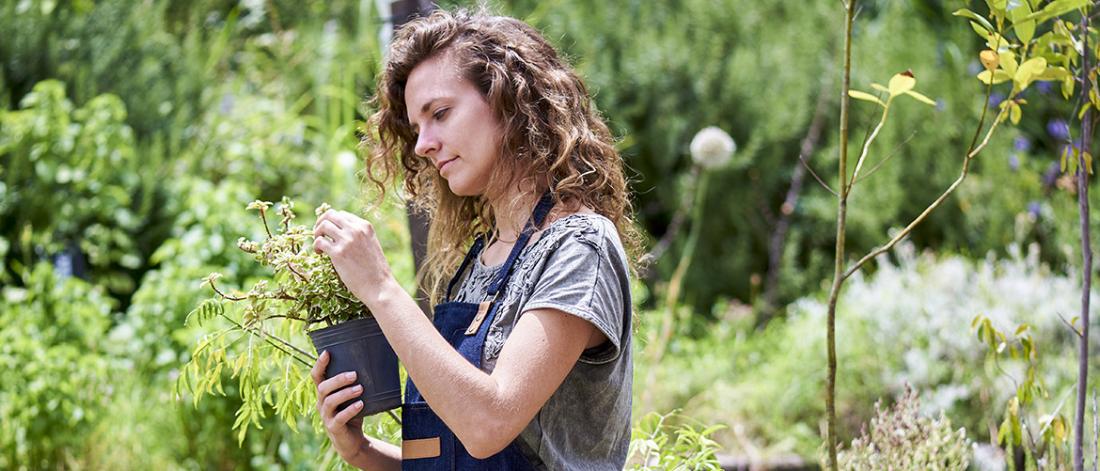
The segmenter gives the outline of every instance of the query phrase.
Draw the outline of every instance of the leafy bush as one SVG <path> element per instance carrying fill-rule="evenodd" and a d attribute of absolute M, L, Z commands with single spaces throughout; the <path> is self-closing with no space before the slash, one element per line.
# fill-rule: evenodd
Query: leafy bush
<path fill-rule="evenodd" d="M 953 430 L 950 421 L 941 413 L 937 420 L 920 415 L 919 397 L 913 391 L 907 391 L 891 408 L 884 409 L 880 401 L 875 404 L 876 416 L 870 420 L 870 430 L 865 427 L 859 438 L 853 440 L 849 449 L 840 451 L 838 457 L 839 469 L 860 471 L 865 470 L 918 471 L 965 471 L 970 463 L 970 442 L 967 438 L 965 429 Z"/>
<path fill-rule="evenodd" d="M 719 466 L 715 453 L 719 447 L 709 436 L 722 426 L 712 426 L 706 427 L 693 425 L 682 417 L 677 417 L 678 410 L 665 414 L 651 412 L 641 419 L 633 428 L 627 464 L 627 469 L 640 471 L 661 470 L 706 470 L 719 471 L 723 468 Z M 673 419 L 679 419 L 681 423 L 677 426 L 672 424 Z"/>
<path fill-rule="evenodd" d="M 39 257 L 73 249 L 86 254 L 93 282 L 105 285 L 115 293 L 127 294 L 134 289 L 134 272 L 144 264 L 143 233 L 156 219 L 156 172 L 142 171 L 145 162 L 135 149 L 133 133 L 125 123 L 126 108 L 116 96 L 102 94 L 78 109 L 66 98 L 63 85 L 56 81 L 44 81 L 24 98 L 18 111 L 0 110 L 0 166 L 3 170 L 0 193 L 0 238 L 11 244 L 10 252 L 3 254 L 8 276 L 13 276 Z"/>
<path fill-rule="evenodd" d="M 88 445 L 91 429 L 105 413 L 104 406 L 115 393 L 111 379 L 116 374 L 104 352 L 105 335 L 110 319 L 111 301 L 102 291 L 74 278 L 60 278 L 49 264 L 39 263 L 26 275 L 23 288 L 5 287 L 0 305 L 0 397 L 0 469 L 60 469 L 81 456 Z"/>
<path fill-rule="evenodd" d="M 842 294 L 838 319 L 838 364 L 844 365 L 838 378 L 840 435 L 851 437 L 870 418 L 866 406 L 881 397 L 899 395 L 908 383 L 921 394 L 924 414 L 944 412 L 980 440 L 988 440 L 987 432 L 1001 422 L 1002 405 L 1016 392 L 1013 380 L 985 363 L 985 349 L 968 327 L 976 314 L 984 314 L 999 330 L 1012 332 L 1019 323 L 1030 323 L 1035 342 L 1045 350 L 1038 370 L 1052 397 L 1037 399 L 1036 410 L 1051 410 L 1075 382 L 1074 343 L 1058 315 L 1076 310 L 1080 289 L 1074 277 L 1058 275 L 1041 263 L 1037 246 L 1031 246 L 1025 255 L 1018 247 L 1010 247 L 1008 260 L 987 259 L 975 262 L 958 256 L 917 255 L 909 243 L 894 251 L 894 262 L 880 257 L 878 271 L 869 276 L 856 275 Z M 753 333 L 743 328 L 749 315 L 746 307 L 717 305 L 714 316 L 723 320 L 716 325 L 700 323 L 697 340 L 684 336 L 674 339 L 662 364 L 649 366 L 640 355 L 637 373 L 640 378 L 656 367 L 656 380 L 648 392 L 654 409 L 682 406 L 686 414 L 729 425 L 729 429 L 717 432 L 714 439 L 733 452 L 773 455 L 792 452 L 813 458 L 820 442 L 818 427 L 824 407 L 820 399 L 825 373 L 823 317 L 826 311 L 824 301 L 815 296 L 798 300 L 790 309 L 790 318 Z M 1006 359 L 1000 367 L 1019 377 L 1023 367 Z"/>

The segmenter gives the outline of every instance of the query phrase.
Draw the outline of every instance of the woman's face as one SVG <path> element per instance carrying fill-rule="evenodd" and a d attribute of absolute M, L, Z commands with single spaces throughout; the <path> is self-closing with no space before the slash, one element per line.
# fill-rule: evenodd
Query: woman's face
<path fill-rule="evenodd" d="M 502 127 L 487 102 L 474 85 L 460 75 L 449 54 L 442 54 L 418 64 L 409 75 L 405 91 L 405 101 L 409 122 L 418 135 L 414 150 L 416 154 L 429 160 L 439 171 L 453 193 L 459 196 L 476 196 L 485 192 L 493 166 L 500 157 L 500 145 L 503 133 Z"/>

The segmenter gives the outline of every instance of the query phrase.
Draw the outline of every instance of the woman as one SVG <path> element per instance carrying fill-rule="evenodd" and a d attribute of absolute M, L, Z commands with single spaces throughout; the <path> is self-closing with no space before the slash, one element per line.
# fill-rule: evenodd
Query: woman
<path fill-rule="evenodd" d="M 622 469 L 629 444 L 632 374 L 630 268 L 620 235 L 633 252 L 639 239 L 633 226 L 622 163 L 608 129 L 592 106 L 584 84 L 537 31 L 516 19 L 462 11 L 440 12 L 404 25 L 392 44 L 375 99 L 379 110 L 370 120 L 368 169 L 380 187 L 403 170 L 405 191 L 432 216 L 428 258 L 420 280 L 437 304 L 432 321 L 394 279 L 370 223 L 344 211 L 328 211 L 317 219 L 314 249 L 329 254 L 342 280 L 371 311 L 409 374 L 403 410 L 403 444 L 399 447 L 362 434 L 361 420 L 351 419 L 363 405 L 359 403 L 337 413 L 336 406 L 360 395 L 352 373 L 323 380 L 329 355 L 323 352 L 312 372 L 318 387 L 318 409 L 336 450 L 348 463 L 367 469 Z"/>

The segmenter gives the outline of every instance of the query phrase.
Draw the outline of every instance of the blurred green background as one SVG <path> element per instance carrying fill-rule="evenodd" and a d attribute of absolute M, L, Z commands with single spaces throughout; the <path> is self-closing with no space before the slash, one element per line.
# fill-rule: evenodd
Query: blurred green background
<path fill-rule="evenodd" d="M 313 469 L 336 464 L 322 433 L 270 419 L 239 446 L 231 428 L 240 402 L 228 380 L 224 397 L 178 397 L 173 384 L 203 328 L 182 323 L 188 312 L 209 294 L 198 280 L 216 270 L 230 287 L 264 274 L 234 244 L 239 236 L 259 236 L 244 207 L 250 200 L 290 196 L 306 209 L 324 202 L 372 215 L 397 276 L 412 290 L 414 273 L 404 206 L 393 196 L 380 208 L 369 208 L 371 189 L 363 185 L 357 134 L 382 61 L 384 19 L 375 1 L 203 0 L 81 1 L 5 0 L 0 8 L 0 284 L 0 469 Z M 835 0 L 777 1 L 713 0 L 515 0 L 495 2 L 495 10 L 533 23 L 571 59 L 619 140 L 632 181 L 637 217 L 653 248 L 666 239 L 668 247 L 637 283 L 635 415 L 673 410 L 723 428 L 714 435 L 725 453 L 761 460 L 790 455 L 815 463 L 823 424 L 824 312 L 835 242 L 836 199 L 801 169 L 799 154 L 809 139 L 805 160 L 826 183 L 836 186 L 843 8 Z M 1028 89 L 1025 120 L 998 133 L 961 189 L 897 250 L 851 281 L 841 299 L 839 402 L 843 439 L 850 440 L 873 413 L 875 399 L 896 397 L 908 384 L 921 394 L 927 414 L 944 412 L 974 440 L 988 442 L 1013 387 L 1010 379 L 988 363 L 969 323 L 976 314 L 991 316 L 1006 331 L 1025 321 L 1036 329 L 1049 396 L 1036 409 L 1052 410 L 1074 382 L 1073 338 L 1058 318 L 1078 313 L 1080 260 L 1075 186 L 1057 165 L 1074 116 L 1057 89 L 1042 84 Z M 848 251 L 862 255 L 916 215 L 956 177 L 985 99 L 977 57 L 982 41 L 952 11 L 970 4 L 951 0 L 863 0 L 854 33 L 852 88 L 866 90 L 909 68 L 935 107 L 911 101 L 897 106 L 872 151 L 891 160 L 860 186 L 850 200 Z M 694 189 L 690 138 L 704 126 L 719 126 L 736 139 L 738 149 L 730 165 L 711 172 L 700 219 L 672 224 Z M 665 356 L 656 364 L 648 357 L 664 291 L 693 224 L 702 232 L 676 308 L 681 316 Z M 877 110 L 856 101 L 852 117 L 853 150 L 877 121 Z"/>

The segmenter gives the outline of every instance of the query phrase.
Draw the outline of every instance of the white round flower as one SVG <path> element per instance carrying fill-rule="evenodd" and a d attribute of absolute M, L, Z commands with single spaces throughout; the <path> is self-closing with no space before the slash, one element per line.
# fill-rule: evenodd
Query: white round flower
<path fill-rule="evenodd" d="M 710 126 L 699 131 L 694 137 L 690 145 L 690 151 L 694 162 L 705 169 L 719 168 L 729 163 L 737 147 L 735 142 L 730 135 L 718 127 Z"/>

